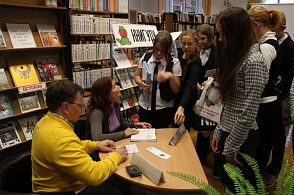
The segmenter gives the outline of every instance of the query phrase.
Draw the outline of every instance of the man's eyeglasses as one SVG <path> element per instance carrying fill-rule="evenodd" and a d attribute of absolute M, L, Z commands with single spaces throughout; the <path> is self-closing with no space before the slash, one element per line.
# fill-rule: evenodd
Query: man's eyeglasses
<path fill-rule="evenodd" d="M 185 42 L 181 42 L 181 46 L 184 47 L 188 46 L 187 47 L 189 48 L 195 46 L 193 45 L 197 43 L 190 43 L 192 42 L 187 43 Z"/>
<path fill-rule="evenodd" d="M 85 103 L 80 104 L 72 102 L 68 102 L 66 103 L 73 104 L 74 104 L 80 107 L 81 108 L 85 108 L 86 107 Z"/>

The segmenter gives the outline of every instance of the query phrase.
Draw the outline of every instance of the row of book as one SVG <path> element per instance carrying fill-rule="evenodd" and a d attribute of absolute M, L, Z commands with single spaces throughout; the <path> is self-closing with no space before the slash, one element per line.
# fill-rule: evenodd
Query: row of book
<path fill-rule="evenodd" d="M 21 110 L 21 113 L 25 113 L 41 109 L 40 103 L 36 92 L 32 92 L 23 94 L 20 94 L 16 92 L 16 95 L 20 110 Z M 14 115 L 13 110 L 11 106 L 10 101 L 7 94 L 5 93 L 0 93 L 0 119 L 9 117 Z M 44 101 L 46 100 L 46 90 L 42 90 Z"/>
<path fill-rule="evenodd" d="M 111 76 L 111 68 L 102 68 L 100 69 L 95 69 L 79 71 L 73 72 L 73 82 L 83 87 L 84 88 L 90 88 L 95 81 L 100 78 L 107 76 Z M 136 70 L 136 67 L 131 67 L 127 68 L 123 68 L 114 70 L 114 78 L 115 82 L 120 84 L 121 89 L 125 89 L 134 87 L 138 86 L 135 81 L 134 79 Z"/>
<path fill-rule="evenodd" d="M 157 23 L 162 23 L 163 19 L 162 18 L 162 14 L 156 14 L 149 12 L 145 13 L 138 13 L 138 22 L 141 23 L 152 23 L 150 24 Z"/>
<path fill-rule="evenodd" d="M 121 106 L 121 111 L 126 110 L 130 108 L 134 107 L 138 105 L 138 102 L 137 104 L 140 94 L 140 89 L 138 88 L 127 88 L 129 89 L 125 89 L 121 90 L 121 102 L 122 108 Z"/>
<path fill-rule="evenodd" d="M 14 86 L 17 87 L 35 84 L 42 82 L 44 82 L 58 80 L 62 79 L 62 77 L 59 70 L 57 65 L 54 59 L 40 59 L 35 62 L 37 67 L 38 73 L 37 72 L 33 63 L 19 64 L 8 65 L 9 73 L 4 68 L 0 68 L 0 90 L 8 89 L 13 87 L 11 83 L 9 82 L 10 74 L 13 81 Z"/>
<path fill-rule="evenodd" d="M 111 68 L 103 68 L 99 69 L 96 69 L 80 71 L 73 72 L 73 82 L 79 85 L 84 88 L 88 88 L 92 87 L 92 84 L 98 79 L 107 76 L 111 76 Z"/>
<path fill-rule="evenodd" d="M 128 0 L 69 0 L 69 7 L 75 9 L 88 10 L 92 11 L 109 12 L 128 13 L 128 9 L 129 3 L 128 5 Z"/>
<path fill-rule="evenodd" d="M 214 15 L 210 16 L 201 14 L 198 14 L 194 12 L 182 12 L 176 11 L 174 12 L 167 12 L 163 13 L 163 15 L 168 14 L 172 14 L 173 16 L 173 22 L 185 22 L 194 23 L 198 23 L 203 24 L 201 23 L 215 24 L 216 16 Z M 163 19 L 165 18 L 164 16 Z M 167 22 L 166 20 L 165 22 Z"/>
<path fill-rule="evenodd" d="M 29 24 L 7 23 L 5 23 L 8 34 L 13 48 L 23 48 L 36 47 L 36 44 Z M 59 38 L 54 25 L 50 24 L 36 24 L 41 41 L 44 47 L 51 46 L 60 46 L 60 43 Z M 6 41 L 3 35 L 3 33 L 1 29 L 0 30 L 0 47 L 3 48 L 7 47 Z"/>
<path fill-rule="evenodd" d="M 72 51 L 72 61 L 73 63 L 80 62 L 92 61 L 106 59 L 110 59 L 110 44 L 108 43 L 100 43 L 96 44 L 73 44 L 71 45 Z"/>
<path fill-rule="evenodd" d="M 190 29 L 196 29 L 198 25 L 202 25 L 200 24 L 185 24 L 177 23 L 173 23 L 173 28 L 175 32 L 184 31 Z M 211 28 L 214 28 L 214 26 L 211 26 Z"/>
<path fill-rule="evenodd" d="M 78 15 L 71 15 L 71 33 L 74 34 L 107 34 L 112 33 L 110 28 L 110 24 L 113 23 L 129 23 L 129 20 L 124 18 L 105 18 L 87 14 L 82 14 Z"/>

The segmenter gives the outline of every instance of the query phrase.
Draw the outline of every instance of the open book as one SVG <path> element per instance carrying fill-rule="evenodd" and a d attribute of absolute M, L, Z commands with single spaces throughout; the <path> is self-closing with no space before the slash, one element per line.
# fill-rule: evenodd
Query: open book
<path fill-rule="evenodd" d="M 137 142 L 141 141 L 150 142 L 155 142 L 156 140 L 156 135 L 155 128 L 151 128 L 147 129 L 135 129 L 141 132 L 140 133 L 135 135 L 131 135 L 131 142 Z"/>

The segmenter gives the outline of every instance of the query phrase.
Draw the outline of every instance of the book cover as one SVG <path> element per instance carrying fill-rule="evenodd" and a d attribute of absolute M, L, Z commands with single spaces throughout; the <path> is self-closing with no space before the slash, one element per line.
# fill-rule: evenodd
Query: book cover
<path fill-rule="evenodd" d="M 29 24 L 23 23 L 5 23 L 7 28 L 7 31 L 9 35 L 13 48 L 25 48 L 36 47 L 36 45 L 31 29 Z"/>
<path fill-rule="evenodd" d="M 127 69 L 117 69 L 116 72 L 119 82 L 122 88 L 124 89 L 133 87 L 132 83 L 130 79 L 126 70 Z"/>
<path fill-rule="evenodd" d="M 207 82 L 203 90 L 199 99 L 194 106 L 194 112 L 200 116 L 201 116 L 214 122 L 219 123 L 223 107 L 220 96 L 218 88 L 219 84 L 213 77 L 209 77 Z"/>
<path fill-rule="evenodd" d="M 39 83 L 39 79 L 38 78 L 37 73 L 33 64 L 21 64 L 19 65 L 13 65 L 9 66 L 9 70 L 11 74 L 14 84 L 16 87 L 28 85 Z"/>
<path fill-rule="evenodd" d="M 4 68 L 0 68 L 0 90 L 6 89 L 10 88 L 10 85 L 7 78 Z"/>
<path fill-rule="evenodd" d="M 36 24 L 38 30 L 39 36 L 40 34 L 41 41 L 44 47 L 49 46 L 60 46 L 60 42 L 54 25 L 48 24 Z"/>
<path fill-rule="evenodd" d="M 131 142 L 137 142 L 141 141 L 154 142 L 156 141 L 156 135 L 155 128 L 150 128 L 146 129 L 135 129 L 139 131 L 139 134 L 131 135 Z"/>
<path fill-rule="evenodd" d="M 122 90 L 121 93 L 122 94 L 121 97 L 121 101 L 124 109 L 127 109 L 131 107 L 135 106 L 135 101 L 134 101 L 131 93 L 129 89 L 125 90 Z"/>
<path fill-rule="evenodd" d="M 0 48 L 6 48 L 7 47 L 6 44 L 3 34 L 1 28 L 0 29 Z"/>
<path fill-rule="evenodd" d="M 18 100 L 19 105 L 22 113 L 31 112 L 29 111 L 37 110 L 41 108 L 36 92 L 30 92 L 32 93 L 20 94 L 16 93 Z"/>
<path fill-rule="evenodd" d="M 46 106 L 46 93 L 47 89 L 43 89 L 45 90 L 41 90 L 42 92 L 43 99 Z"/>
<path fill-rule="evenodd" d="M 10 146 L 14 145 L 21 142 L 21 140 L 13 122 L 10 122 L 0 125 L 0 144 L 2 148 L 6 148 Z"/>
<path fill-rule="evenodd" d="M 41 60 L 36 60 L 36 64 L 38 72 L 42 82 L 45 82 L 53 80 L 51 78 L 51 77 L 48 65 L 48 63 L 47 59 L 39 59 Z"/>
<path fill-rule="evenodd" d="M 112 55 L 113 55 L 113 59 L 114 58 L 116 63 L 119 68 L 125 68 L 134 66 L 134 63 L 128 52 L 124 49 L 119 49 L 121 48 L 114 47 Z"/>
<path fill-rule="evenodd" d="M 54 63 L 49 63 L 48 66 L 51 76 L 52 79 L 55 80 L 61 80 L 62 78 L 61 74 L 60 73 L 56 64 Z"/>
<path fill-rule="evenodd" d="M 133 86 L 135 87 L 138 86 L 137 83 L 136 83 L 134 78 L 136 73 L 137 67 L 131 67 L 126 69 L 128 73 Z"/>
<path fill-rule="evenodd" d="M 8 98 L 7 94 L 1 93 L 0 96 L 0 119 L 5 118 L 11 116 L 13 116 L 13 112 Z"/>
<path fill-rule="evenodd" d="M 36 116 L 30 116 L 25 118 L 19 119 L 19 123 L 24 134 L 26 138 L 26 140 L 28 140 L 32 139 L 32 137 L 34 129 L 35 126 L 38 121 Z"/>

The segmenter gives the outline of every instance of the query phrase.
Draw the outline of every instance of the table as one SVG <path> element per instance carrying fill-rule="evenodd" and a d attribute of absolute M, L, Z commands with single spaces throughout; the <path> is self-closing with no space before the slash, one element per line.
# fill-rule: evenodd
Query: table
<path fill-rule="evenodd" d="M 132 157 L 132 154 L 129 154 L 127 160 L 119 165 L 115 173 L 119 177 L 129 182 L 146 188 L 164 191 L 180 191 L 184 192 L 191 191 L 201 191 L 201 189 L 196 186 L 178 178 L 168 174 L 167 171 L 172 171 L 184 173 L 196 176 L 200 180 L 206 183 L 208 183 L 207 179 L 195 149 L 188 131 L 185 132 L 177 144 L 174 146 L 168 144 L 174 133 L 177 130 L 173 128 L 169 128 L 165 129 L 157 129 L 156 132 L 157 142 L 130 142 L 130 137 L 116 142 L 117 146 L 123 145 L 136 144 L 140 155 L 144 158 L 163 171 L 164 176 L 166 183 L 161 182 L 158 186 L 153 183 L 147 178 L 143 175 L 140 177 L 131 178 L 126 171 L 125 167 L 130 165 L 130 161 Z M 172 157 L 168 159 L 161 159 L 145 149 L 152 146 L 166 153 L 171 155 Z M 103 159 L 108 156 L 108 153 L 104 153 L 100 152 L 99 155 L 101 159 Z"/>

